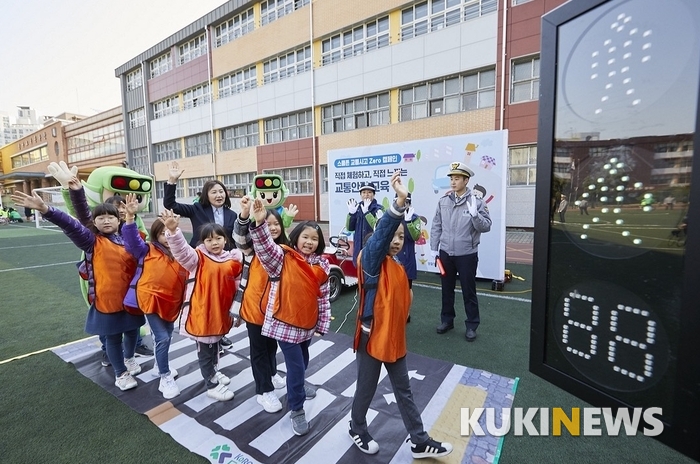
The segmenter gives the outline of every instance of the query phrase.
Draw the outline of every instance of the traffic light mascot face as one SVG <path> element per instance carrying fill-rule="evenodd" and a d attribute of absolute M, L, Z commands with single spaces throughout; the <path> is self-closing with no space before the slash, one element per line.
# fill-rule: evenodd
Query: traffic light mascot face
<path fill-rule="evenodd" d="M 149 203 L 153 185 L 152 178 L 138 173 L 132 170 L 126 168 L 111 166 L 105 166 L 95 169 L 83 183 L 88 204 L 92 208 L 98 204 L 103 203 L 106 199 L 118 194 L 124 198 L 128 193 L 135 193 L 139 202 L 139 212 L 147 208 Z"/>

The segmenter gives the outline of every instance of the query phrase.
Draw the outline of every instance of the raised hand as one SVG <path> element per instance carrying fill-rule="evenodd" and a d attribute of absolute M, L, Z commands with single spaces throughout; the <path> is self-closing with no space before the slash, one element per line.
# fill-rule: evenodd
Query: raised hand
<path fill-rule="evenodd" d="M 36 210 L 43 214 L 48 213 L 49 208 L 42 199 L 37 193 L 33 191 L 32 195 L 28 195 L 23 192 L 19 191 L 14 191 L 11 196 L 12 201 L 14 202 L 16 206 L 28 207 Z"/>
<path fill-rule="evenodd" d="M 362 213 L 366 215 L 369 210 L 369 207 L 371 203 L 371 200 L 369 199 L 364 199 L 361 203 L 360 205 Z"/>
<path fill-rule="evenodd" d="M 400 177 L 401 173 L 398 169 L 392 176 L 390 182 L 393 188 L 396 193 L 396 199 L 398 207 L 403 207 L 405 204 L 405 200 L 408 196 L 408 192 L 407 188 L 403 184 Z"/>
<path fill-rule="evenodd" d="M 250 197 L 246 195 L 241 198 L 240 203 L 241 211 L 239 215 L 239 219 L 245 220 L 249 218 L 250 214 L 251 205 L 252 201 Z"/>
<path fill-rule="evenodd" d="M 172 210 L 164 209 L 160 216 L 164 223 L 166 227 L 171 233 L 175 233 L 179 227 L 179 223 L 180 215 L 175 214 Z"/>
<path fill-rule="evenodd" d="M 296 205 L 291 203 L 287 209 L 287 215 L 294 219 L 298 213 L 298 209 Z"/>
<path fill-rule="evenodd" d="M 477 208 L 477 202 L 476 198 L 472 195 L 470 199 L 467 200 L 466 204 L 468 208 L 469 213 L 472 217 L 476 217 L 477 213 L 478 213 Z"/>
<path fill-rule="evenodd" d="M 357 211 L 358 207 L 358 204 L 356 200 L 351 198 L 347 201 L 347 205 L 349 214 L 353 214 Z"/>
<path fill-rule="evenodd" d="M 168 183 L 176 184 L 178 180 L 183 173 L 185 169 L 180 169 L 179 164 L 175 161 L 173 161 L 168 164 L 169 170 L 169 176 Z"/>
<path fill-rule="evenodd" d="M 60 161 L 59 163 L 53 162 L 50 163 L 47 168 L 50 175 L 54 177 L 61 185 L 65 189 L 70 188 L 68 184 L 72 177 L 77 177 L 78 171 L 78 167 L 74 166 L 69 169 L 67 165 L 64 161 Z"/>
<path fill-rule="evenodd" d="M 408 207 L 404 213 L 406 222 L 407 221 L 410 221 L 414 214 L 414 210 L 412 207 L 409 207 L 409 209 Z"/>
<path fill-rule="evenodd" d="M 252 214 L 255 221 L 258 226 L 265 222 L 267 216 L 267 212 L 261 199 L 257 198 L 253 201 Z"/>
<path fill-rule="evenodd" d="M 129 219 L 133 220 L 134 216 L 137 214 L 139 206 L 138 198 L 136 194 L 132 193 L 128 193 L 125 198 L 126 216 L 127 222 Z"/>
<path fill-rule="evenodd" d="M 67 185 L 70 190 L 81 190 L 83 187 L 82 183 L 77 176 L 72 176 L 68 181 Z"/>

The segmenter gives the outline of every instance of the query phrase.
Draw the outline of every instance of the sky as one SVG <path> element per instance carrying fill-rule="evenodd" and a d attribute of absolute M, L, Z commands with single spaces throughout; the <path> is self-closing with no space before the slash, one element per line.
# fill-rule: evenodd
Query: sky
<path fill-rule="evenodd" d="M 119 79 L 115 77 L 115 69 L 226 2 L 225 0 L 0 0 L 0 45 L 0 111 L 6 112 L 14 119 L 17 115 L 17 106 L 28 106 L 36 110 L 39 116 L 54 116 L 64 112 L 90 116 L 121 105 Z"/>

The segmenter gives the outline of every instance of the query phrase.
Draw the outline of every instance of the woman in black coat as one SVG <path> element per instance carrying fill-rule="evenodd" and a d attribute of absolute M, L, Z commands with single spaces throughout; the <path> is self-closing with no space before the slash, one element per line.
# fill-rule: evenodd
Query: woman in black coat
<path fill-rule="evenodd" d="M 178 179 L 184 171 L 180 169 L 177 162 L 170 162 L 169 178 L 164 188 L 163 206 L 181 216 L 189 218 L 192 224 L 193 234 L 189 243 L 194 249 L 199 241 L 199 230 L 206 223 L 218 223 L 223 226 L 227 233 L 226 251 L 233 248 L 232 234 L 237 215 L 231 208 L 231 203 L 227 189 L 219 180 L 208 180 L 203 186 L 199 201 L 193 204 L 185 204 L 176 202 L 176 191 Z"/>

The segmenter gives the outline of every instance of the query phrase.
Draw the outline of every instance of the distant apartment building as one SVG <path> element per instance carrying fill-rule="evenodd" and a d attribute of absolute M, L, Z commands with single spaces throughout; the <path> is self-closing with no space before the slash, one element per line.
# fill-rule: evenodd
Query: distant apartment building
<path fill-rule="evenodd" d="M 143 173 L 154 172 L 156 179 L 156 199 L 161 199 L 170 161 L 177 160 L 184 173 L 178 187 L 178 197 L 193 197 L 207 179 L 217 178 L 231 189 L 247 189 L 256 173 L 282 174 L 290 191 L 288 202 L 299 206 L 298 219 L 328 220 L 328 150 L 504 129 L 509 130 L 507 226 L 533 227 L 536 174 L 537 106 L 539 90 L 540 17 L 564 0 L 458 0 L 343 2 L 328 0 L 231 0 L 115 69 L 115 75 L 120 78 L 129 166 Z"/>
<path fill-rule="evenodd" d="M 36 116 L 36 111 L 28 107 L 17 107 L 17 115 L 13 121 L 9 114 L 4 111 L 0 111 L 0 147 L 10 143 L 32 133 L 42 126 L 42 121 Z"/>

